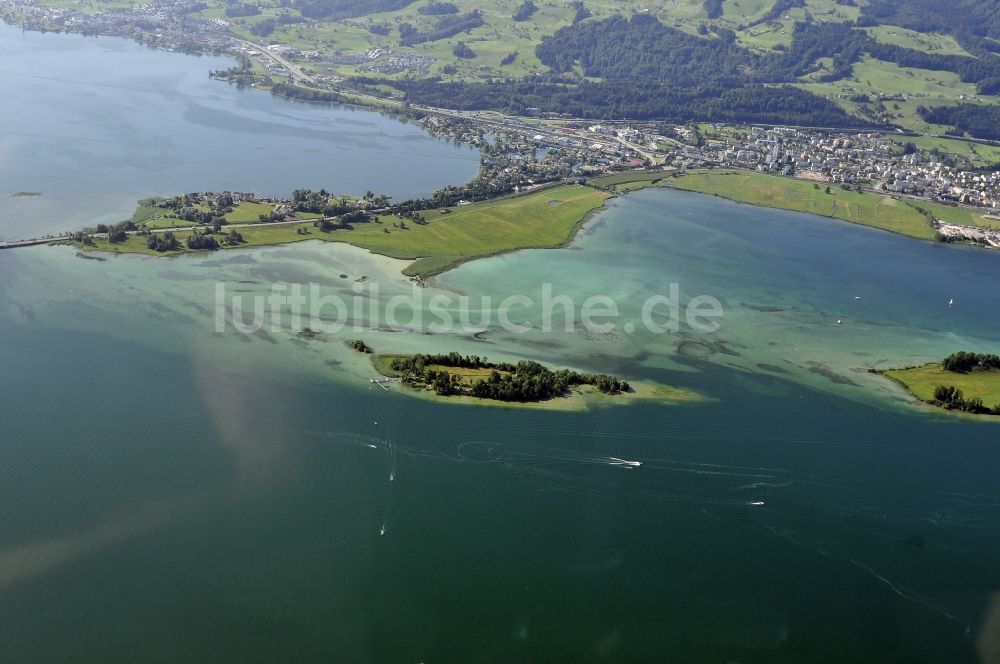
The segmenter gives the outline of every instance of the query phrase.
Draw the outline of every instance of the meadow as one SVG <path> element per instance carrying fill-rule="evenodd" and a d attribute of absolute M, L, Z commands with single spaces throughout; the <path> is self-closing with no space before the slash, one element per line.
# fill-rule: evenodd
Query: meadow
<path fill-rule="evenodd" d="M 841 189 L 835 186 L 829 188 L 828 194 L 826 184 L 816 184 L 805 181 L 742 171 L 705 171 L 685 174 L 663 181 L 669 186 L 685 190 L 715 195 L 739 202 L 809 213 L 873 227 L 917 238 L 930 240 L 935 238 L 935 231 L 928 217 L 908 201 L 892 197 Z M 927 208 L 931 206 L 921 201 L 920 205 Z"/>
<path fill-rule="evenodd" d="M 961 390 L 966 399 L 979 397 L 985 406 L 992 407 L 1000 404 L 1000 371 L 975 371 L 964 373 L 946 371 L 938 361 L 919 367 L 885 371 L 881 373 L 900 384 L 920 400 L 930 403 L 934 398 L 934 391 L 939 386 L 953 386 Z"/>
<path fill-rule="evenodd" d="M 402 271 L 407 275 L 425 277 L 440 273 L 472 259 L 525 248 L 548 248 L 562 246 L 571 240 L 577 228 L 590 213 L 602 205 L 610 194 L 580 185 L 561 185 L 532 193 L 475 204 L 424 211 L 426 223 L 420 224 L 395 217 L 382 217 L 371 223 L 358 224 L 352 229 L 321 231 L 309 221 L 291 224 L 251 226 L 239 229 L 245 241 L 241 246 L 274 245 L 306 240 L 338 241 L 351 244 L 385 256 L 414 261 Z M 111 244 L 103 240 L 95 240 L 95 248 L 99 250 L 161 255 L 147 248 L 145 238 L 134 234 L 123 243 Z M 182 242 L 190 235 L 185 230 L 174 233 Z"/>

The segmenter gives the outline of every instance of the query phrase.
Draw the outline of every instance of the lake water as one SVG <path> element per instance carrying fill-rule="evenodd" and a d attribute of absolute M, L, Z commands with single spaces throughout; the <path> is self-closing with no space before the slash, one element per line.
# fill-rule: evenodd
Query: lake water
<path fill-rule="evenodd" d="M 0 23 L 0 85 L 5 93 L 0 109 L 0 196 L 5 202 L 0 224 L 0 239 L 15 239 L 26 234 L 56 232 L 130 216 L 138 199 L 151 196 L 224 189 L 288 196 L 294 188 L 321 188 L 358 196 L 373 187 L 400 200 L 472 179 L 479 167 L 477 151 L 431 137 L 418 126 L 354 107 L 308 104 L 281 99 L 253 89 L 242 89 L 208 78 L 208 71 L 233 66 L 229 58 L 189 56 L 156 51 L 127 40 L 26 32 Z M 14 192 L 39 192 L 43 196 L 10 198 Z"/>
<path fill-rule="evenodd" d="M 383 297 L 410 291 L 397 263 L 342 245 L 312 243 L 167 259 L 134 257 L 82 260 L 66 246 L 0 252 L 0 645 L 4 661 L 694 661 L 827 662 L 990 661 L 977 654 L 998 636 L 1000 576 L 1000 431 L 996 424 L 950 418 L 912 406 L 898 390 L 866 374 L 867 367 L 929 360 L 961 348 L 1000 351 L 1000 266 L 996 253 L 924 243 L 816 217 L 761 209 L 681 192 L 648 191 L 613 200 L 567 249 L 521 252 L 470 263 L 439 278 L 425 295 L 461 292 L 472 297 L 536 294 L 544 281 L 575 299 L 606 292 L 619 303 L 623 320 L 636 320 L 641 301 L 677 282 L 685 299 L 707 293 L 724 303 L 723 327 L 709 335 L 541 333 L 538 311 L 528 306 L 517 315 L 534 330 L 517 336 L 493 327 L 483 336 L 379 329 L 360 334 L 378 350 L 457 350 L 613 372 L 697 390 L 706 400 L 682 407 L 650 404 L 567 413 L 442 404 L 371 388 L 367 361 L 336 337 L 306 341 L 287 331 L 214 332 L 215 284 L 249 295 L 268 293 L 272 283 L 316 283 L 327 294 L 349 295 L 361 275 L 380 285 Z M 615 459 L 641 461 L 632 470 Z"/>

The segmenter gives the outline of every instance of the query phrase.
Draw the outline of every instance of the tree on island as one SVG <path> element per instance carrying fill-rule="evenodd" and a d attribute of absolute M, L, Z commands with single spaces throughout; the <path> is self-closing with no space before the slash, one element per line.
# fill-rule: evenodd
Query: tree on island
<path fill-rule="evenodd" d="M 583 374 L 565 369 L 553 371 L 534 361 L 521 361 L 517 363 L 492 363 L 478 356 L 464 356 L 454 352 L 445 355 L 418 355 L 393 358 L 390 366 L 401 374 L 404 383 L 414 386 L 425 385 L 440 395 L 465 394 L 481 398 L 512 402 L 539 401 L 565 394 L 572 386 L 591 385 L 607 395 L 630 391 L 631 387 L 627 382 L 616 377 L 603 374 Z M 447 368 L 462 369 L 492 369 L 487 379 L 478 379 L 469 386 L 463 386 L 459 375 L 448 372 Z M 438 370 L 432 367 L 446 367 Z"/>
<path fill-rule="evenodd" d="M 188 248 L 194 250 L 215 250 L 219 248 L 219 244 L 216 238 L 212 234 L 195 229 L 188 238 L 186 243 Z"/>
<path fill-rule="evenodd" d="M 180 249 L 180 244 L 174 234 L 168 231 L 162 234 L 150 234 L 147 238 L 146 244 L 148 248 L 158 252 L 174 251 Z"/>

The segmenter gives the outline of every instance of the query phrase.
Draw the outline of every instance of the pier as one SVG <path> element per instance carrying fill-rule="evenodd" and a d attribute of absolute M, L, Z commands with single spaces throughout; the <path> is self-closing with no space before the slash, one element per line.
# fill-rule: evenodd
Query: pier
<path fill-rule="evenodd" d="M 14 248 L 38 245 L 70 240 L 70 236 L 56 236 L 58 237 L 39 238 L 11 241 L 0 241 L 0 249 Z"/>
<path fill-rule="evenodd" d="M 376 377 L 370 378 L 370 382 L 376 384 L 384 390 L 388 392 L 389 390 L 387 386 L 388 384 L 401 382 L 401 378 Z"/>

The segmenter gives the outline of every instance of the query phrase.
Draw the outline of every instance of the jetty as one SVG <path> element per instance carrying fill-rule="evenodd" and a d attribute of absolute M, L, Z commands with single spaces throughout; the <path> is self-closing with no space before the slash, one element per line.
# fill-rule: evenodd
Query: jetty
<path fill-rule="evenodd" d="M 389 390 L 387 386 L 388 384 L 401 382 L 401 378 L 377 377 L 370 378 L 370 382 L 376 384 L 384 390 L 388 392 Z"/>
<path fill-rule="evenodd" d="M 35 238 L 23 240 L 7 241 L 0 241 L 0 249 L 14 248 L 46 244 L 70 240 L 70 236 L 66 235 L 67 236 L 61 236 L 42 238 Z"/>

